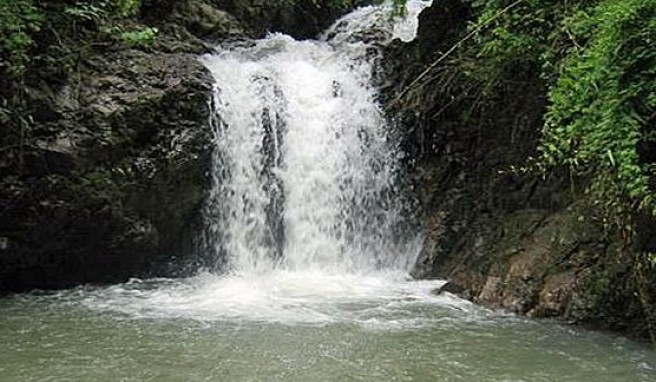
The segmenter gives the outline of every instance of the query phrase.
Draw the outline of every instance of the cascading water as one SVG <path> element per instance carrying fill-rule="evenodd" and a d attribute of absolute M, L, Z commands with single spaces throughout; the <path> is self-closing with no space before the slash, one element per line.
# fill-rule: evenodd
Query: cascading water
<path fill-rule="evenodd" d="M 433 294 L 442 281 L 410 281 L 407 270 L 417 253 L 417 233 L 405 210 L 411 208 L 398 189 L 400 154 L 376 105 L 376 93 L 371 81 L 377 46 L 395 37 L 412 39 L 417 11 L 429 2 L 409 0 L 410 13 L 406 21 L 390 22 L 389 7 L 365 7 L 347 16 L 326 32 L 322 41 L 298 42 L 284 35 L 273 35 L 245 46 L 202 58 L 216 76 L 214 192 L 207 206 L 208 236 L 221 263 L 221 271 L 205 271 L 192 278 L 138 280 L 107 287 L 85 286 L 55 293 L 37 293 L 0 298 L 0 379 L 10 381 L 389 381 L 483 381 L 644 382 L 656 380 L 656 352 L 626 340 L 479 308 L 448 293 Z"/>
<path fill-rule="evenodd" d="M 377 93 L 372 83 L 379 47 L 397 37 L 408 41 L 414 37 L 417 15 L 431 1 L 410 0 L 407 19 L 391 19 L 389 5 L 362 7 L 334 24 L 319 41 L 297 41 L 286 35 L 272 34 L 247 46 L 236 47 L 201 58 L 217 80 L 212 102 L 215 149 L 213 172 L 214 187 L 207 209 L 208 228 L 204 239 L 220 267 L 188 279 L 139 281 L 103 289 L 86 297 L 85 304 L 94 309 L 118 310 L 133 316 L 184 317 L 202 320 L 251 320 L 272 322 L 379 322 L 397 325 L 405 321 L 412 326 L 422 319 L 406 315 L 406 306 L 422 300 L 462 309 L 470 304 L 451 296 L 436 296 L 430 292 L 444 282 L 440 281 L 410 281 L 408 273 L 418 253 L 421 239 L 411 217 L 412 205 L 399 190 L 401 154 L 376 101 Z"/>
<path fill-rule="evenodd" d="M 407 204 L 397 190 L 399 153 L 394 141 L 389 140 L 387 127 L 376 102 L 376 90 L 371 84 L 374 57 L 372 46 L 398 36 L 409 39 L 409 31 L 391 21 L 386 7 L 367 7 L 351 14 L 333 26 L 321 41 L 296 41 L 286 35 L 274 34 L 250 46 L 204 57 L 203 61 L 212 72 L 217 84 L 214 97 L 216 153 L 214 163 L 215 184 L 212 203 L 210 238 L 220 256 L 226 258 L 230 271 L 237 273 L 267 272 L 275 268 L 293 270 L 320 270 L 326 272 L 366 272 L 383 269 L 406 270 L 412 265 L 417 252 L 417 240 L 407 234 L 408 216 L 403 216 Z M 410 2 L 413 11 L 418 11 L 429 2 Z M 369 35 L 369 44 L 361 41 L 364 35 Z"/>

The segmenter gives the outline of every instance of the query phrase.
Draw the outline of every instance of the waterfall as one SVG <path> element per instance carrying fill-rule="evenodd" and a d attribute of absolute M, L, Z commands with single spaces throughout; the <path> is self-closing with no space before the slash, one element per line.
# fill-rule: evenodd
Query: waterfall
<path fill-rule="evenodd" d="M 409 0 L 408 19 L 390 19 L 390 5 L 360 8 L 336 23 L 317 41 L 298 41 L 278 33 L 260 40 L 201 57 L 216 79 L 212 104 L 214 133 L 213 190 L 207 206 L 206 239 L 219 267 L 185 279 L 136 280 L 84 294 L 83 303 L 91 309 L 118 311 L 133 317 L 163 318 L 186 318 L 203 321 L 246 321 L 315 324 L 346 322 L 372 327 L 414 327 L 423 323 L 407 312 L 421 302 L 468 310 L 469 303 L 447 295 L 436 296 L 431 291 L 445 283 L 440 280 L 411 281 L 408 273 L 418 253 L 421 239 L 412 218 L 413 203 L 402 192 L 401 154 L 377 102 L 377 93 L 373 82 L 379 47 L 395 38 L 411 39 L 417 23 L 409 20 L 431 2 Z"/>
<path fill-rule="evenodd" d="M 273 34 L 246 47 L 238 47 L 203 57 L 202 61 L 211 70 L 216 82 L 213 101 L 215 152 L 213 167 L 213 189 L 209 222 L 213 249 L 227 265 L 227 270 L 238 274 L 267 272 L 273 269 L 300 270 L 318 270 L 330 272 L 364 272 L 387 269 L 406 270 L 412 265 L 417 253 L 418 238 L 409 232 L 408 202 L 398 189 L 400 154 L 397 143 L 390 139 L 388 127 L 377 102 L 377 94 L 372 82 L 379 46 L 395 38 L 413 39 L 418 12 L 430 3 L 426 1 L 410 1 L 408 18 L 393 20 L 390 15 L 391 6 L 364 7 L 339 20 L 317 41 L 296 41 L 287 35 Z"/>

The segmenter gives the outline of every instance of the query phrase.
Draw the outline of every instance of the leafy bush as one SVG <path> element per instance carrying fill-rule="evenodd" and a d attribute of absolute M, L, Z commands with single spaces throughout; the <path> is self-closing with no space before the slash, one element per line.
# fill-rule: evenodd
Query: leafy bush
<path fill-rule="evenodd" d="M 537 167 L 542 169 L 567 165 L 575 176 L 589 180 L 588 190 L 592 200 L 609 215 L 625 215 L 640 209 L 656 215 L 654 192 L 650 185 L 654 174 L 651 153 L 656 146 L 656 133 L 653 128 L 656 108 L 656 52 L 653 48 L 656 37 L 656 3 L 652 0 L 587 0 L 569 1 L 525 0 L 521 1 L 473 0 L 471 4 L 479 17 L 470 29 L 488 22 L 488 27 L 477 33 L 468 48 L 476 58 L 476 64 L 468 68 L 469 75 L 488 82 L 510 77 L 517 69 L 538 71 L 548 89 L 549 106 L 544 117 L 543 136 L 540 143 Z"/>
<path fill-rule="evenodd" d="M 639 208 L 654 212 L 654 196 L 649 187 L 649 178 L 653 171 L 652 164 L 642 160 L 639 151 L 640 144 L 649 146 L 654 140 L 653 120 L 656 109 L 656 51 L 652 48 L 656 39 L 656 3 L 648 0 L 609 0 L 602 2 L 589 12 L 577 12 L 568 22 L 568 33 L 578 46 L 572 49 L 562 63 L 558 79 L 549 92 L 550 105 L 547 114 L 541 151 L 543 160 L 550 164 L 567 164 L 579 173 L 592 174 L 595 181 L 605 184 L 595 196 L 603 199 L 607 205 L 621 208 L 620 203 L 625 200 Z M 605 188 L 617 188 L 621 193 L 611 198 Z"/>
<path fill-rule="evenodd" d="M 145 27 L 135 31 L 125 32 L 120 33 L 120 39 L 126 44 L 130 46 L 143 46 L 151 44 L 157 36 L 158 30 L 157 28 Z"/>
<path fill-rule="evenodd" d="M 110 2 L 110 6 L 114 9 L 115 13 L 121 17 L 128 17 L 134 15 L 138 10 L 141 4 L 141 0 L 114 0 Z"/>
<path fill-rule="evenodd" d="M 96 26 L 98 30 L 113 40 L 118 41 L 132 47 L 142 47 L 153 43 L 158 33 L 157 28 L 150 27 L 146 26 L 137 28 L 125 24 L 124 20 L 136 14 L 141 5 L 141 0 L 101 0 L 90 2 L 79 2 L 64 9 L 64 14 L 79 20 L 90 22 Z"/>
<path fill-rule="evenodd" d="M 31 55 L 28 53 L 34 44 L 32 35 L 40 30 L 42 25 L 43 16 L 34 5 L 31 0 L 7 0 L 0 3 L 0 73 L 3 72 L 12 77 L 21 75 L 25 70 L 30 60 Z"/>

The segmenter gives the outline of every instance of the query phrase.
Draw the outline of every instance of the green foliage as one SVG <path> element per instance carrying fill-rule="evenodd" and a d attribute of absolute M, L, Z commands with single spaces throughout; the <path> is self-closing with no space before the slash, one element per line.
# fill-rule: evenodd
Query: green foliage
<path fill-rule="evenodd" d="M 135 31 L 126 32 L 120 33 L 120 38 L 126 45 L 133 46 L 146 46 L 153 43 L 156 37 L 158 32 L 157 28 L 145 27 Z"/>
<path fill-rule="evenodd" d="M 491 71 L 507 69 L 515 64 L 528 62 L 537 60 L 544 49 L 546 42 L 544 37 L 552 27 L 545 14 L 548 10 L 542 7 L 530 6 L 531 2 L 520 6 L 511 12 L 503 13 L 501 17 L 497 16 L 504 10 L 502 1 L 475 1 L 472 6 L 480 7 L 478 20 L 469 26 L 472 30 L 479 25 L 490 23 L 489 29 L 482 33 L 477 34 L 474 41 L 479 48 L 477 52 L 477 58 L 481 64 L 479 72 L 485 76 Z"/>
<path fill-rule="evenodd" d="M 25 92 L 25 75 L 34 60 L 33 51 L 36 45 L 33 36 L 41 30 L 44 19 L 43 15 L 31 0 L 14 0 L 0 2 L 0 86 L 2 90 L 0 94 L 0 125 L 4 127 L 0 136 L 0 145 L 7 147 L 18 147 L 19 167 L 23 160 L 23 144 L 31 132 L 31 115 L 27 110 L 28 106 L 24 96 Z M 8 153 L 4 152 L 5 158 L 9 157 Z"/>
<path fill-rule="evenodd" d="M 65 8 L 64 13 L 78 20 L 90 22 L 96 25 L 99 31 L 105 34 L 113 40 L 119 41 L 131 47 L 143 47 L 153 43 L 158 33 L 157 28 L 149 27 L 132 28 L 125 25 L 124 19 L 134 15 L 138 10 L 141 4 L 141 0 L 103 0 L 76 4 Z"/>
<path fill-rule="evenodd" d="M 97 0 L 86 2 L 78 2 L 72 5 L 65 7 L 63 13 L 79 20 L 92 22 L 99 25 L 107 24 L 125 19 L 136 14 L 141 4 L 141 0 Z"/>
<path fill-rule="evenodd" d="M 73 5 L 69 6 L 64 9 L 64 13 L 85 20 L 98 22 L 98 21 L 110 19 L 125 18 L 132 16 L 137 12 L 141 4 L 141 0 L 95 0 L 97 1 L 83 2 L 78 2 Z"/>
<path fill-rule="evenodd" d="M 541 150 L 544 162 L 550 164 L 567 164 L 579 173 L 592 175 L 593 181 L 605 184 L 593 196 L 618 210 L 627 202 L 654 213 L 654 196 L 648 185 L 652 165 L 641 160 L 639 149 L 641 144 L 650 145 L 654 140 L 651 120 L 656 109 L 656 51 L 652 48 L 656 37 L 656 2 L 645 0 L 609 0 L 602 2 L 590 12 L 579 12 L 569 19 L 567 32 L 574 41 L 585 41 L 585 45 L 572 48 L 560 66 L 559 76 L 549 93 L 550 106 L 547 113 Z M 619 189 L 620 193 L 610 192 L 610 188 Z"/>
<path fill-rule="evenodd" d="M 16 0 L 12 1 L 4 1 L 0 3 L 0 72 L 13 77 L 22 75 L 30 61 L 31 57 L 29 53 L 34 44 L 32 35 L 40 30 L 42 26 L 43 16 L 34 5 L 31 0 Z"/>
<path fill-rule="evenodd" d="M 141 0 L 114 0 L 110 2 L 111 6 L 120 17 L 128 17 L 134 15 L 138 10 L 141 4 Z"/>
<path fill-rule="evenodd" d="M 653 191 L 650 186 L 654 168 L 647 155 L 656 145 L 656 132 L 653 128 L 656 115 L 656 22 L 656 2 L 649 0 L 576 0 L 569 1 L 525 0 L 519 2 L 496 0 L 471 0 L 471 4 L 478 17 L 469 30 L 488 22 L 488 27 L 476 34 L 467 50 L 474 55 L 476 62 L 467 69 L 468 76 L 488 83 L 511 78 L 517 70 L 537 72 L 548 88 L 548 102 L 537 167 L 542 169 L 567 165 L 575 176 L 588 180 L 590 199 L 610 216 L 627 216 L 633 211 L 642 210 L 656 214 Z"/>
<path fill-rule="evenodd" d="M 64 10 L 64 14 L 69 15 L 76 19 L 97 22 L 108 16 L 105 9 L 91 3 L 77 3 L 76 5 L 67 7 Z"/>

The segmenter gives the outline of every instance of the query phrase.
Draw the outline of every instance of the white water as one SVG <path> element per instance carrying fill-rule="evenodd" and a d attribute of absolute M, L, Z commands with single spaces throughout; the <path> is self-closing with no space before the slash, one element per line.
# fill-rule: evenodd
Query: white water
<path fill-rule="evenodd" d="M 398 189 L 400 150 L 391 138 L 377 101 L 377 93 L 372 83 L 378 46 L 398 37 L 408 41 L 414 37 L 417 14 L 431 2 L 414 0 L 409 2 L 408 18 L 391 22 L 389 6 L 365 7 L 345 17 L 327 31 L 321 41 L 296 41 L 287 35 L 273 34 L 246 47 L 238 47 L 201 58 L 217 80 L 213 102 L 215 131 L 214 186 L 208 209 L 208 242 L 223 264 L 220 275 L 207 273 L 187 280 L 130 283 L 89 294 L 84 303 L 93 308 L 118 310 L 131 316 L 182 317 L 204 320 L 247 320 L 285 322 L 368 322 L 377 314 L 391 318 L 413 303 L 438 303 L 457 309 L 471 309 L 470 305 L 451 297 L 435 296 L 430 292 L 443 282 L 412 282 L 408 275 L 422 242 L 408 211 L 412 206 Z"/>
<path fill-rule="evenodd" d="M 395 143 L 388 140 L 388 129 L 376 102 L 377 94 L 371 83 L 376 55 L 372 53 L 372 42 L 367 43 L 357 40 L 366 34 L 377 43 L 396 37 L 412 39 L 418 11 L 430 2 L 410 1 L 408 19 L 391 20 L 389 5 L 361 8 L 336 23 L 320 41 L 297 41 L 285 35 L 273 34 L 251 46 L 204 57 L 203 61 L 216 79 L 214 106 L 217 114 L 215 139 L 217 147 L 215 160 L 212 226 L 211 235 L 218 253 L 228 259 L 229 270 L 238 274 L 267 273 L 274 269 L 307 270 L 337 273 L 369 272 L 383 269 L 408 270 L 416 258 L 418 240 L 398 232 L 408 217 L 403 214 L 406 202 L 397 190 L 399 153 Z"/>
<path fill-rule="evenodd" d="M 406 272 L 417 253 L 418 238 L 411 225 L 398 229 L 405 221 L 403 198 L 394 187 L 399 154 L 377 107 L 375 89 L 370 85 L 373 55 L 369 46 L 386 42 L 393 36 L 411 36 L 413 22 L 398 26 L 391 25 L 378 7 L 356 11 L 330 30 L 328 42 L 298 42 L 278 34 L 250 46 L 203 58 L 217 77 L 215 191 L 208 207 L 209 231 L 217 253 L 225 257 L 224 273 L 203 273 L 188 279 L 137 280 L 109 287 L 82 287 L 53 294 L 27 294 L 0 299 L 0 381 L 410 381 L 472 381 L 653 382 L 656 378 L 656 352 L 623 339 L 486 310 L 451 295 L 431 293 L 442 281 L 410 281 Z M 379 28 L 377 38 L 361 44 L 362 32 Z"/>

